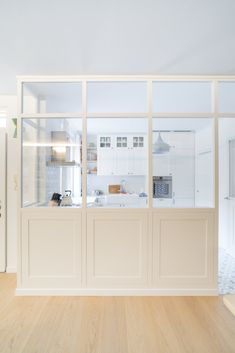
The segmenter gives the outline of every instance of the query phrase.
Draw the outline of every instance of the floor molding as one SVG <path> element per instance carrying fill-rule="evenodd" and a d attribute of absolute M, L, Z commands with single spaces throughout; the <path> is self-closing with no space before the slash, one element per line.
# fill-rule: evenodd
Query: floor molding
<path fill-rule="evenodd" d="M 22 289 L 17 287 L 15 294 L 18 296 L 218 296 L 218 289 L 86 289 L 72 289 L 74 288 L 62 289 L 57 288 L 55 289 L 38 289 L 26 288 Z"/>
<path fill-rule="evenodd" d="M 226 307 L 231 311 L 234 316 L 235 314 L 235 295 L 226 295 L 223 297 L 223 301 Z"/>
<path fill-rule="evenodd" d="M 17 272 L 16 267 L 7 267 L 6 270 L 7 273 L 16 273 Z"/>

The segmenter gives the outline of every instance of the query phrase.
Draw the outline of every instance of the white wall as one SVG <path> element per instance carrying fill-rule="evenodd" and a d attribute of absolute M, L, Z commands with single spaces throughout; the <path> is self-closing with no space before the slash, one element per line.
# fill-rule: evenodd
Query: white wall
<path fill-rule="evenodd" d="M 214 191 L 214 180 L 213 173 L 214 175 L 213 166 L 213 144 L 212 127 L 210 123 L 206 121 L 208 125 L 196 131 L 195 138 L 195 203 L 196 207 L 213 207 L 214 205 L 213 195 Z"/>
<path fill-rule="evenodd" d="M 8 113 L 7 128 L 7 272 L 16 272 L 17 254 L 17 139 L 13 138 L 15 128 L 12 122 L 11 118 L 16 117 L 17 109 L 17 97 L 15 96 L 0 95 L 0 107 L 5 107 Z"/>

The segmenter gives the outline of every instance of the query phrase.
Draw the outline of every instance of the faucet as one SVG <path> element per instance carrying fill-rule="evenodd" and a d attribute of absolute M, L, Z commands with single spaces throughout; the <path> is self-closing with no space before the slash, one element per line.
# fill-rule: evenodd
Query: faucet
<path fill-rule="evenodd" d="M 126 181 L 124 178 L 122 181 L 121 179 L 120 186 L 120 193 L 125 193 L 123 194 L 127 193 L 126 190 Z"/>

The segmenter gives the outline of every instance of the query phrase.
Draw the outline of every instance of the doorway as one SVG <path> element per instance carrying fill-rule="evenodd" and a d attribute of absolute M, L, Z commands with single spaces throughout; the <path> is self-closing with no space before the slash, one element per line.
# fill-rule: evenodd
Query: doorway
<path fill-rule="evenodd" d="M 219 294 L 235 294 L 235 118 L 221 118 L 219 121 L 219 197 Z"/>
<path fill-rule="evenodd" d="M 6 270 L 6 132 L 4 127 L 0 127 L 0 272 L 5 272 Z"/>

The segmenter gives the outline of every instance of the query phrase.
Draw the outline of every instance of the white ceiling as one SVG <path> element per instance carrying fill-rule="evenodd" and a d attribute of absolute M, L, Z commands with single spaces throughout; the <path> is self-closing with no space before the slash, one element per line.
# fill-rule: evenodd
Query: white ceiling
<path fill-rule="evenodd" d="M 235 0 L 107 0 L 0 0 L 0 94 L 11 94 L 16 92 L 16 86 L 15 79 L 16 75 L 41 74 L 152 74 L 235 74 Z"/>

